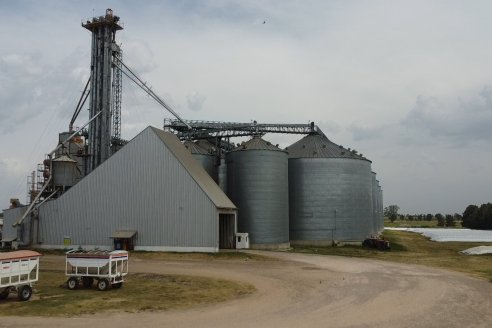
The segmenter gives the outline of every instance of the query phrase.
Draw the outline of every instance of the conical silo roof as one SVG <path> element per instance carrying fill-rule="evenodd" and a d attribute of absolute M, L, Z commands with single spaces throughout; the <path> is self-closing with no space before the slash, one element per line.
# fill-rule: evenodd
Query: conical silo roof
<path fill-rule="evenodd" d="M 64 162 L 77 163 L 77 161 L 72 159 L 66 155 L 62 155 L 58 157 L 54 159 L 53 158 L 53 162 Z"/>
<path fill-rule="evenodd" d="M 354 150 L 347 149 L 330 141 L 327 137 L 319 134 L 309 134 L 285 149 L 289 153 L 289 158 L 345 158 L 358 159 L 370 161 L 361 154 L 359 154 Z"/>
<path fill-rule="evenodd" d="M 253 150 L 264 150 L 281 151 L 285 151 L 265 140 L 258 136 L 254 136 L 253 138 L 247 141 L 242 143 L 236 148 L 231 151 Z"/>

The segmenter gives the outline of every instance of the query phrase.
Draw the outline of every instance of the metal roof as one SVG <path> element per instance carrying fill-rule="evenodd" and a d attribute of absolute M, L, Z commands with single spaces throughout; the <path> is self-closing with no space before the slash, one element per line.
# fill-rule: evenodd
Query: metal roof
<path fill-rule="evenodd" d="M 191 154 L 210 155 L 210 153 L 205 149 L 201 147 L 195 143 L 191 141 L 186 141 L 182 144 L 190 151 Z"/>
<path fill-rule="evenodd" d="M 109 238 L 119 239 L 124 238 L 128 239 L 133 237 L 137 232 L 136 230 L 118 230 L 114 232 L 113 232 L 111 236 Z"/>
<path fill-rule="evenodd" d="M 65 155 L 63 155 L 58 157 L 52 160 L 55 162 L 68 162 L 77 163 L 77 161 L 72 159 L 69 157 Z"/>
<path fill-rule="evenodd" d="M 213 144 L 207 140 L 201 139 L 197 140 L 194 142 L 200 147 L 206 150 L 210 153 L 213 153 L 217 152 L 217 147 Z"/>
<path fill-rule="evenodd" d="M 41 256 L 43 255 L 35 251 L 27 250 L 19 250 L 21 251 L 16 251 L 10 252 L 0 253 L 0 261 L 9 260 L 13 260 L 26 258 L 37 257 Z"/>
<path fill-rule="evenodd" d="M 152 130 L 174 155 L 185 168 L 201 188 L 207 195 L 217 208 L 228 209 L 237 209 L 237 208 L 210 176 L 200 165 L 175 135 L 153 127 L 150 127 Z"/>
<path fill-rule="evenodd" d="M 370 161 L 361 154 L 359 154 L 354 150 L 347 149 L 330 141 L 329 139 L 324 136 L 317 134 L 309 134 L 285 149 L 288 153 L 290 158 L 350 158 Z"/>
<path fill-rule="evenodd" d="M 234 149 L 231 151 L 253 150 L 264 150 L 281 151 L 285 151 L 276 146 L 258 136 L 254 136 L 254 137 L 246 142 L 244 142 Z"/>

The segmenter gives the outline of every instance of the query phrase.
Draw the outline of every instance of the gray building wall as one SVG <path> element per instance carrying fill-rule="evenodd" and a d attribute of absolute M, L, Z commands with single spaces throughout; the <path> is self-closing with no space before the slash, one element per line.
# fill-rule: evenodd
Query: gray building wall
<path fill-rule="evenodd" d="M 213 202 L 208 195 L 160 137 L 149 126 L 124 147 L 59 198 L 45 203 L 39 208 L 40 224 L 40 241 L 42 247 L 62 247 L 64 237 L 70 237 L 72 245 L 81 245 L 85 247 L 97 246 L 107 248 L 112 248 L 112 241 L 109 237 L 115 230 L 137 230 L 135 241 L 135 249 L 181 251 L 217 251 L 219 242 L 218 227 L 218 215 L 221 210 Z M 188 153 L 186 159 L 199 166 Z M 221 193 L 217 185 L 210 179 L 209 179 Z"/>
<path fill-rule="evenodd" d="M 18 208 L 7 209 L 3 210 L 4 216 L 4 222 L 2 230 L 2 238 L 13 237 L 17 237 L 18 244 L 22 246 L 28 245 L 30 240 L 31 222 L 31 217 L 29 216 L 24 219 L 23 223 L 15 227 L 12 226 L 15 221 L 24 214 L 28 207 L 29 206 L 16 207 Z"/>

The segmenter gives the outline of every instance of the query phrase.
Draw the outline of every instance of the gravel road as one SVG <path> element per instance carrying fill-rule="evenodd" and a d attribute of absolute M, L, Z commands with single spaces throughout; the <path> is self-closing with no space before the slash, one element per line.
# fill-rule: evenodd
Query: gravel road
<path fill-rule="evenodd" d="M 182 274 L 230 279 L 251 283 L 257 288 L 257 293 L 228 302 L 207 306 L 202 306 L 187 310 L 177 310 L 155 313 L 116 313 L 92 315 L 73 318 L 0 317 L 0 327 L 152 327 L 225 327 L 229 328 L 254 327 L 490 327 L 492 322 L 492 283 L 452 272 L 424 267 L 378 261 L 367 259 L 270 252 L 257 252 L 276 259 L 271 261 L 189 261 L 172 261 L 131 259 L 131 272 L 138 272 Z"/>

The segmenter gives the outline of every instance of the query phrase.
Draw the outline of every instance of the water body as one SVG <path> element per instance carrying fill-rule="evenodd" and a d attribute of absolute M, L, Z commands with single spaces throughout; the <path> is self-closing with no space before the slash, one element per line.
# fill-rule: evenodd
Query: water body
<path fill-rule="evenodd" d="M 453 241 L 458 242 L 492 242 L 492 230 L 479 230 L 463 229 L 441 228 L 392 228 L 386 227 L 385 230 L 391 230 L 408 231 L 412 232 L 419 233 L 429 238 L 433 241 L 440 242 L 449 242 Z"/>

